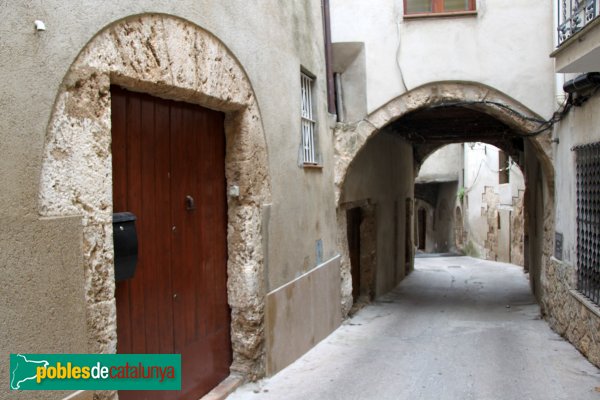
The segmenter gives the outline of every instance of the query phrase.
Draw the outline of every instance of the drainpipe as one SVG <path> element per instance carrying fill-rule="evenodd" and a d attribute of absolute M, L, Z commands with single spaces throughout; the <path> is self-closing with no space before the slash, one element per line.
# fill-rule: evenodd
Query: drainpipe
<path fill-rule="evenodd" d="M 342 81 L 342 77 L 340 73 L 334 73 L 335 83 L 335 98 L 336 102 L 335 105 L 337 112 L 337 122 L 344 122 L 346 118 L 345 117 L 343 103 L 343 94 Z"/>
<path fill-rule="evenodd" d="M 332 114 L 336 114 L 334 79 L 332 67 L 332 47 L 331 38 L 330 13 L 329 0 L 322 0 L 322 11 L 324 31 L 324 39 L 326 71 L 327 89 L 328 111 Z"/>

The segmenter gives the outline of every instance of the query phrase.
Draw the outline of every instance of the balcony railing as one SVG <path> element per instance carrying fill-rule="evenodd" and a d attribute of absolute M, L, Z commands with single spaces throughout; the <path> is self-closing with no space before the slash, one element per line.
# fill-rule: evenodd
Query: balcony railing
<path fill-rule="evenodd" d="M 558 44 L 561 44 L 570 37 L 582 29 L 598 16 L 599 6 L 599 0 L 559 0 L 558 31 Z"/>

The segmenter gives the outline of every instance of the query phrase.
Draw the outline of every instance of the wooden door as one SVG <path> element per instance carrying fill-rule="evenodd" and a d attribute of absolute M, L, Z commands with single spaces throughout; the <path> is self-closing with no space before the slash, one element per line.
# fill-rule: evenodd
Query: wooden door
<path fill-rule="evenodd" d="M 121 391 L 120 399 L 198 399 L 228 376 L 232 357 L 229 331 L 230 311 L 227 303 L 226 266 L 227 261 L 225 175 L 224 167 L 225 147 L 223 114 L 189 104 L 165 100 L 112 87 L 112 116 L 113 190 L 114 212 L 129 211 L 137 215 L 138 249 L 139 258 L 135 276 L 130 280 L 116 283 L 118 353 L 180 353 L 182 357 L 182 392 L 143 392 Z"/>
<path fill-rule="evenodd" d="M 360 227 L 362 220 L 362 212 L 360 206 L 347 211 L 347 234 L 351 267 L 352 291 L 353 300 L 356 302 L 360 294 L 360 260 L 361 256 L 360 249 Z"/>

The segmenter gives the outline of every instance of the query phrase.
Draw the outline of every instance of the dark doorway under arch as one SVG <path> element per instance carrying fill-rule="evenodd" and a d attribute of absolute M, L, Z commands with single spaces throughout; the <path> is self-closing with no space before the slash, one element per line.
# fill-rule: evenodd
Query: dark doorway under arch
<path fill-rule="evenodd" d="M 419 208 L 418 213 L 417 219 L 418 243 L 418 249 L 424 251 L 426 248 L 426 242 L 427 220 L 427 211 L 423 208 Z"/>

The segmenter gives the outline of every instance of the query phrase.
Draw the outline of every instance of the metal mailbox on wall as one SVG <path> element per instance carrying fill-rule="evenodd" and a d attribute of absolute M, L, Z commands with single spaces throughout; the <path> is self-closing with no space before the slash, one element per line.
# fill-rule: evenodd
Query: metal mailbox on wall
<path fill-rule="evenodd" d="M 121 281 L 133 278 L 137 264 L 138 252 L 138 243 L 135 224 L 136 217 L 133 213 L 127 212 L 113 213 L 113 231 L 114 251 L 115 257 L 114 261 L 115 271 L 115 281 Z"/>

